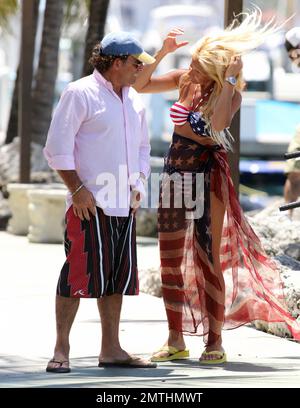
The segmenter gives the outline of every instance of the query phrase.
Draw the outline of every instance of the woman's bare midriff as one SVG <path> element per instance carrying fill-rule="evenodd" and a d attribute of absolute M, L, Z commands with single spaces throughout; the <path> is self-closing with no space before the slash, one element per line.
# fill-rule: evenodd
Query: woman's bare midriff
<path fill-rule="evenodd" d="M 210 138 L 211 137 L 196 135 L 192 130 L 189 123 L 188 122 L 181 126 L 179 126 L 175 125 L 174 130 L 174 132 L 184 137 L 192 140 L 200 144 L 208 144 L 212 145 L 216 143 Z"/>

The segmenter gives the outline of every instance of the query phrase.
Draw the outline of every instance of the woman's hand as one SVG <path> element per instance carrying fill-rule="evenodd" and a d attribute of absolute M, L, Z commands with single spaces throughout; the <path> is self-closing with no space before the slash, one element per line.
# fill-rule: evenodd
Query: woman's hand
<path fill-rule="evenodd" d="M 177 43 L 176 38 L 177 40 L 177 36 L 184 34 L 184 30 L 177 28 L 175 28 L 169 32 L 163 43 L 162 50 L 165 54 L 171 53 L 175 51 L 179 48 L 188 44 L 188 41 L 184 41 L 179 43 Z"/>
<path fill-rule="evenodd" d="M 240 72 L 243 67 L 243 63 L 241 57 L 239 56 L 232 56 L 230 62 L 225 73 L 225 77 L 234 76 L 236 77 Z"/>

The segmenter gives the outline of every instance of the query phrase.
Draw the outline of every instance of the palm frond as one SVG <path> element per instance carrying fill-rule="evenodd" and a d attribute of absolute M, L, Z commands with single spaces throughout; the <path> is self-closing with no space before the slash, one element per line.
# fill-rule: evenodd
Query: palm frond
<path fill-rule="evenodd" d="M 70 25 L 74 23 L 79 23 L 83 24 L 87 18 L 89 9 L 90 0 L 65 0 L 64 24 L 65 27 Z"/>
<path fill-rule="evenodd" d="M 0 0 L 0 27 L 1 27 L 6 30 L 9 30 L 9 17 L 17 12 L 18 8 L 18 1 L 16 0 Z"/>

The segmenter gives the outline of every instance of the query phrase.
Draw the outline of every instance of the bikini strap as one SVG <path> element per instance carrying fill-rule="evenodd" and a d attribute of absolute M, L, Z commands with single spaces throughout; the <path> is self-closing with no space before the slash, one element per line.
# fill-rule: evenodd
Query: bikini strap
<path fill-rule="evenodd" d="M 194 105 L 194 100 L 196 92 L 196 89 L 193 96 L 193 104 L 191 108 L 194 110 L 192 111 L 196 111 L 196 109 L 200 106 L 201 106 L 204 101 L 208 100 L 208 99 L 212 92 L 214 88 L 213 85 L 210 89 L 206 89 L 204 92 L 204 94 L 200 99 L 195 107 L 193 107 Z"/>
<path fill-rule="evenodd" d="M 196 85 L 193 95 L 193 97 L 192 102 L 190 106 L 191 110 L 195 110 L 193 109 L 194 107 L 194 103 L 197 90 L 199 86 L 200 85 Z"/>

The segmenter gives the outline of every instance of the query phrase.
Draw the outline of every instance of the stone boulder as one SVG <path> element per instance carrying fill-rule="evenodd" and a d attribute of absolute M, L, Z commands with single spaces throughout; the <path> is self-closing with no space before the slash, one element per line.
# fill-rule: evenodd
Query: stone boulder
<path fill-rule="evenodd" d="M 292 316 L 296 318 L 300 316 L 300 262 L 286 255 L 279 255 L 274 258 L 280 263 L 281 276 L 283 280 L 284 286 L 284 290 L 289 310 Z"/>
<path fill-rule="evenodd" d="M 260 238 L 264 248 L 268 255 L 273 256 L 285 254 L 290 256 L 296 260 L 300 260 L 299 256 L 300 248 L 300 208 L 294 210 L 294 216 L 292 221 L 286 212 L 280 212 L 278 207 L 284 203 L 280 199 L 253 216 L 248 216 L 248 220 L 256 233 Z"/>
<path fill-rule="evenodd" d="M 141 208 L 137 211 L 136 216 L 136 231 L 138 236 L 149 237 L 157 237 L 157 210 L 155 209 L 145 209 Z"/>
<path fill-rule="evenodd" d="M 0 186 L 4 186 L 10 183 L 19 182 L 20 149 L 20 138 L 16 136 L 11 143 L 0 147 Z M 31 144 L 31 182 L 35 183 L 52 182 L 61 182 L 61 180 L 57 174 L 49 168 L 46 160 L 43 154 L 43 147 L 33 142 Z"/>
<path fill-rule="evenodd" d="M 159 268 L 148 268 L 150 269 L 139 270 L 139 283 L 140 291 L 157 297 L 162 297 L 161 284 L 161 279 L 160 272 Z"/>

